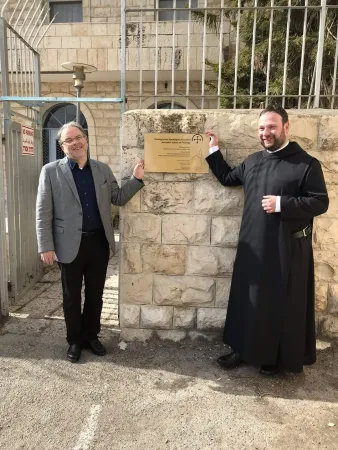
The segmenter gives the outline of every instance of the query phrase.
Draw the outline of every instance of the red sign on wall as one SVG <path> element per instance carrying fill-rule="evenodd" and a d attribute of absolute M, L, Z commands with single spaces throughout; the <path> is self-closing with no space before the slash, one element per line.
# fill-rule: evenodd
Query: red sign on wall
<path fill-rule="evenodd" d="M 21 126 L 22 130 L 22 155 L 25 155 L 34 156 L 34 129 L 23 125 Z"/>

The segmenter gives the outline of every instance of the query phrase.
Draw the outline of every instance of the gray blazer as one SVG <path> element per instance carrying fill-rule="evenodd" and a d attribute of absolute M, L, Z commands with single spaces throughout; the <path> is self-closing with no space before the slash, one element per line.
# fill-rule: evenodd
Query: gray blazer
<path fill-rule="evenodd" d="M 36 224 L 38 247 L 38 252 L 54 251 L 59 262 L 69 263 L 74 260 L 79 250 L 82 231 L 82 209 L 80 200 L 67 157 L 50 163 L 42 168 L 39 181 L 36 209 Z M 111 204 L 123 206 L 145 185 L 132 176 L 120 188 L 109 166 L 104 163 L 90 159 L 90 164 L 94 181 L 98 206 L 107 239 L 113 252 L 115 247 L 111 213 Z"/>

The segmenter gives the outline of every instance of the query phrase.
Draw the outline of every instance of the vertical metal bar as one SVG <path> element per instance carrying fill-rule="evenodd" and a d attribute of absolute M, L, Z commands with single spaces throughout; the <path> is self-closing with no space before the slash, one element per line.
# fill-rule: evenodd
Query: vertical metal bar
<path fill-rule="evenodd" d="M 241 0 L 238 0 L 238 4 L 237 23 L 236 46 L 235 64 L 234 85 L 234 93 L 233 104 L 233 108 L 236 109 L 237 97 L 238 76 L 239 55 L 240 35 L 240 30 L 241 10 L 240 11 L 241 4 Z"/>
<path fill-rule="evenodd" d="M 310 89 L 308 99 L 307 105 L 307 109 L 309 109 L 310 108 L 312 92 L 313 90 L 315 79 L 316 69 L 317 65 L 317 61 L 315 61 L 312 77 Z"/>
<path fill-rule="evenodd" d="M 41 95 L 40 75 L 40 60 L 39 55 L 40 54 L 36 53 L 34 55 L 34 80 L 35 92 L 35 96 L 40 97 Z"/>
<path fill-rule="evenodd" d="M 125 110 L 125 90 L 126 62 L 126 20 L 125 1 L 127 0 L 121 0 L 121 96 L 122 100 L 121 107 L 121 114 L 123 114 Z"/>
<path fill-rule="evenodd" d="M 290 32 L 291 12 L 291 1 L 293 0 L 288 0 L 288 9 L 287 22 L 286 39 L 285 44 L 284 65 L 283 78 L 282 99 L 282 106 L 285 107 L 286 83 L 287 79 L 287 72 L 288 66 L 287 68 L 288 60 L 289 39 Z"/>
<path fill-rule="evenodd" d="M 221 91 L 222 72 L 223 52 L 223 30 L 224 16 L 223 12 L 224 4 L 224 0 L 221 0 L 220 21 L 220 27 L 219 34 L 220 32 L 219 41 L 219 51 L 218 72 L 218 81 L 217 96 L 218 94 L 217 103 L 217 109 L 220 109 L 220 103 L 221 97 L 220 99 Z"/>
<path fill-rule="evenodd" d="M 271 60 L 272 41 L 273 25 L 273 16 L 274 12 L 273 8 L 274 4 L 274 0 L 271 0 L 270 11 L 270 18 L 269 31 L 268 52 L 267 68 L 266 83 L 266 94 L 265 107 L 269 106 L 268 105 L 269 99 L 268 101 L 269 89 L 270 76 Z"/>
<path fill-rule="evenodd" d="M 33 96 L 33 79 L 32 62 L 32 52 L 29 48 L 28 53 L 28 68 L 29 86 L 29 96 Z"/>
<path fill-rule="evenodd" d="M 9 311 L 8 279 L 7 256 L 7 242 L 5 213 L 5 190 L 4 183 L 5 175 L 3 169 L 3 160 L 4 162 L 3 148 L 5 148 L 5 154 L 9 143 L 7 139 L 8 138 L 10 122 L 10 104 L 7 102 L 3 102 L 3 117 L 5 142 L 4 146 L 0 142 L 0 208 L 1 212 L 0 217 L 0 255 L 2 263 L 0 265 L 0 302 L 1 314 L 8 317 Z M 6 23 L 3 18 L 0 18 L 0 55 L 1 73 L 2 95 L 7 96 L 9 93 L 8 83 L 9 85 L 9 78 L 7 70 L 8 64 L 7 37 L 7 32 Z M 1 122 L 0 120 L 0 135 L 2 138 Z M 7 207 L 9 206 L 7 201 Z"/>
<path fill-rule="evenodd" d="M 252 108 L 253 82 L 254 76 L 255 56 L 255 48 L 256 34 L 257 14 L 257 1 L 259 0 L 255 0 L 254 5 L 254 11 L 253 32 L 252 45 L 251 60 L 251 64 L 250 85 L 250 109 Z"/>
<path fill-rule="evenodd" d="M 15 59 L 15 64 L 16 68 L 15 75 L 16 82 L 15 80 L 16 86 L 16 95 L 19 95 L 19 88 L 18 71 L 18 61 L 19 57 L 18 56 L 17 39 L 16 35 L 14 35 L 14 41 Z"/>
<path fill-rule="evenodd" d="M 19 64 L 17 64 L 17 72 L 19 72 L 20 86 L 21 97 L 22 96 L 24 96 L 23 83 L 23 74 L 22 70 L 23 66 L 22 49 L 21 45 L 21 41 L 19 38 L 19 49 L 20 67 L 20 72 L 19 69 Z"/>
<path fill-rule="evenodd" d="M 139 33 L 139 109 L 143 109 L 142 108 L 143 80 L 143 74 L 142 72 L 143 68 L 142 61 L 143 41 L 143 27 L 142 2 L 141 4 L 140 12 Z"/>
<path fill-rule="evenodd" d="M 158 32 L 159 12 L 158 10 L 159 6 L 159 0 L 156 0 L 155 24 L 155 68 L 154 66 L 155 72 L 155 89 L 154 94 L 155 96 L 154 109 L 157 109 L 158 101 L 158 50 L 159 52 L 158 43 Z"/>
<path fill-rule="evenodd" d="M 321 0 L 321 5 L 320 20 L 318 41 L 318 45 L 316 63 L 317 61 L 316 68 L 316 72 L 314 94 L 314 101 L 313 108 L 318 108 L 320 103 L 320 93 L 321 85 L 322 67 L 323 55 L 325 34 L 326 12 L 327 12 L 326 5 L 326 0 Z"/>
<path fill-rule="evenodd" d="M 172 36 L 172 64 L 171 85 L 171 109 L 175 108 L 174 107 L 174 103 L 175 83 L 175 55 L 176 51 L 175 40 L 176 36 L 175 35 L 176 15 L 176 0 L 173 0 L 173 9 Z"/>
<path fill-rule="evenodd" d="M 336 47 L 335 56 L 334 69 L 333 80 L 332 89 L 331 108 L 332 109 L 334 108 L 335 100 L 335 95 L 337 79 L 337 75 L 338 57 L 338 24 L 337 22 L 336 41 Z"/>
<path fill-rule="evenodd" d="M 80 123 L 80 102 L 77 102 L 76 107 L 76 121 L 79 125 Z M 81 96 L 81 88 L 79 87 L 76 88 L 77 94 L 77 98 L 80 98 Z"/>
<path fill-rule="evenodd" d="M 305 0 L 304 11 L 303 33 L 302 42 L 301 62 L 300 73 L 299 83 L 298 100 L 298 109 L 301 109 L 302 99 L 303 76 L 304 70 L 305 48 L 306 43 L 307 25 L 308 4 L 308 0 Z"/>
<path fill-rule="evenodd" d="M 205 10 L 204 11 L 204 18 L 203 33 L 203 37 L 202 58 L 202 76 L 201 85 L 202 83 L 201 90 L 201 109 L 204 109 L 204 105 L 205 85 L 205 69 L 206 49 L 206 45 L 207 17 L 207 0 L 205 0 L 204 5 Z"/>
<path fill-rule="evenodd" d="M 187 27 L 187 47 L 186 51 L 187 56 L 186 67 L 186 109 L 190 108 L 189 107 L 189 103 L 190 85 L 190 49 L 191 21 L 191 0 L 189 0 L 188 6 L 189 8 L 188 18 Z"/>
<path fill-rule="evenodd" d="M 9 50 L 8 62 L 8 66 L 10 77 L 10 85 L 9 89 L 10 95 L 15 95 L 14 91 L 13 78 L 13 61 L 12 42 L 12 34 L 11 30 L 8 30 L 8 34 Z"/>

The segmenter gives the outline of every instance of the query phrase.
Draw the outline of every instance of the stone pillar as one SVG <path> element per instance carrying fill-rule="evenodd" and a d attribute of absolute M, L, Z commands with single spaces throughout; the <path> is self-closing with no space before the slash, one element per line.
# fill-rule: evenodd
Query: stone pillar
<path fill-rule="evenodd" d="M 146 173 L 144 179 L 146 186 L 121 210 L 120 320 L 122 339 L 146 339 L 155 334 L 161 338 L 179 340 L 185 337 L 209 336 L 219 332 L 224 324 L 243 205 L 243 193 L 241 188 L 224 188 L 212 174 L 194 174 Z M 332 156 L 337 154 L 338 131 L 338 114 L 332 114 L 326 121 L 316 112 L 304 114 L 291 114 L 291 137 L 320 160 L 328 161 L 324 168 L 331 197 L 330 212 L 318 219 L 314 236 L 316 253 L 318 260 L 316 273 L 318 321 L 324 334 L 334 336 L 338 331 L 337 275 L 335 262 L 338 253 L 337 240 L 337 181 L 333 174 L 338 170 L 332 161 Z M 134 110 L 123 115 L 122 177 L 130 173 L 137 160 L 143 157 L 144 132 L 202 133 L 208 129 L 219 133 L 222 152 L 226 148 L 226 158 L 231 167 L 243 161 L 245 157 L 259 149 L 257 134 L 258 111 L 235 111 L 219 110 L 197 111 Z M 319 138 L 325 134 L 326 140 Z"/>

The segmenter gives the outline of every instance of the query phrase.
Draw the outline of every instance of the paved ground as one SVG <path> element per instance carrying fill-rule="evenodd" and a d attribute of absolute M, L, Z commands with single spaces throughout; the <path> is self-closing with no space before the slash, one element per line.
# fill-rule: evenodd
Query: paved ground
<path fill-rule="evenodd" d="M 0 324 L 0 450 L 28 449 L 52 450 L 182 450 L 241 450 L 301 450 L 338 449 L 338 351 L 325 343 L 319 342 L 318 363 L 308 368 L 300 375 L 283 375 L 270 379 L 262 378 L 253 367 L 243 366 L 233 371 L 223 371 L 215 364 L 215 359 L 223 350 L 222 344 L 197 341 L 177 343 L 154 341 L 147 343 L 125 343 L 120 341 L 118 330 L 113 326 L 116 321 L 116 258 L 111 261 L 107 289 L 106 326 L 102 332 L 102 340 L 110 351 L 106 357 L 100 358 L 85 350 L 78 365 L 65 361 L 66 344 L 64 338 L 65 333 L 61 307 L 61 294 L 57 271 L 50 271 L 36 289 L 30 292 L 20 305 L 15 306 L 9 319 Z"/>

